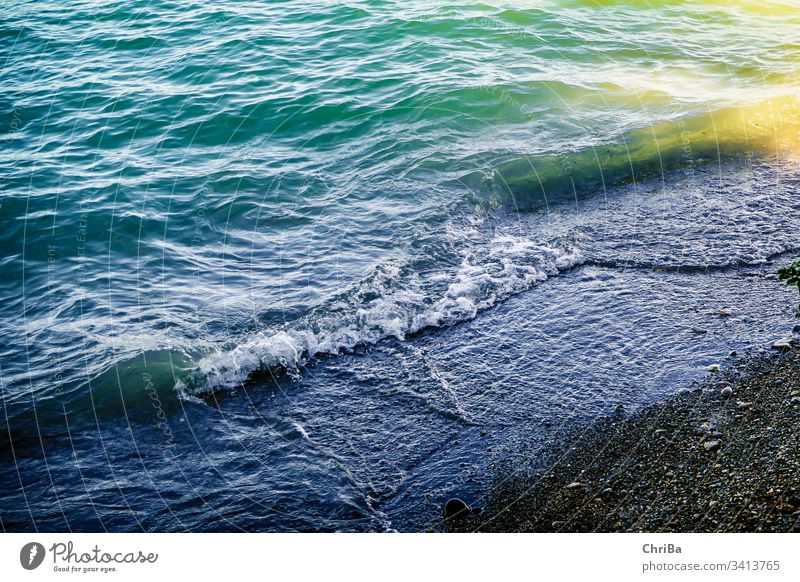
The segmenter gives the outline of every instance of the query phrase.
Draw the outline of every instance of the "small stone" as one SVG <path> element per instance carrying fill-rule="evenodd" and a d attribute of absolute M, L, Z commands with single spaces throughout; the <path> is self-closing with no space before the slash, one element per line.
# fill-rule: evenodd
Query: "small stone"
<path fill-rule="evenodd" d="M 800 396 L 796 396 L 792 398 L 791 397 L 790 402 L 791 404 L 796 406 L 800 406 Z"/>
<path fill-rule="evenodd" d="M 708 333 L 707 332 L 707 330 L 702 328 L 692 328 L 693 333 L 700 335 Z"/>
<path fill-rule="evenodd" d="M 729 353 L 729 357 L 734 358 L 736 358 L 738 354 L 737 351 L 732 351 Z"/>
<path fill-rule="evenodd" d="M 552 524 L 552 528 L 555 529 L 559 529 L 565 525 L 567 523 L 563 521 L 553 521 Z"/>
<path fill-rule="evenodd" d="M 711 424 L 707 422 L 703 422 L 700 426 L 694 428 L 693 433 L 699 436 L 705 435 L 711 432 L 713 428 Z"/>
<path fill-rule="evenodd" d="M 606 488 L 601 491 L 601 494 L 607 495 L 613 492 L 612 488 Z"/>
<path fill-rule="evenodd" d="M 775 341 L 772 345 L 772 349 L 781 351 L 785 351 L 790 350 L 794 342 L 794 340 L 790 338 L 780 339 Z"/>
<path fill-rule="evenodd" d="M 708 505 L 709 505 L 710 508 L 712 508 L 718 504 L 718 501 L 714 500 L 710 500 Z"/>
<path fill-rule="evenodd" d="M 752 402 L 744 402 L 738 401 L 737 404 L 737 408 L 741 410 L 746 410 L 752 408 L 753 404 Z"/>
<path fill-rule="evenodd" d="M 720 442 L 716 440 L 708 440 L 710 441 L 706 441 L 703 445 L 705 450 L 708 451 L 712 451 L 717 450 L 720 446 Z"/>
<path fill-rule="evenodd" d="M 722 389 L 720 393 L 723 398 L 728 398 L 733 395 L 733 391 L 730 386 L 727 386 Z"/>
<path fill-rule="evenodd" d="M 728 317 L 732 315 L 732 310 L 728 308 L 724 308 L 719 310 L 719 313 L 721 317 Z"/>
<path fill-rule="evenodd" d="M 720 371 L 720 365 L 718 364 L 712 364 L 707 367 L 707 370 L 710 372 L 715 373 Z"/>
<path fill-rule="evenodd" d="M 796 324 L 792 329 L 792 333 L 796 335 L 799 334 L 800 334 L 800 324 Z"/>
<path fill-rule="evenodd" d="M 471 511 L 471 507 L 464 501 L 458 498 L 451 498 L 445 503 L 443 511 L 444 517 L 448 519 L 456 517 L 463 517 Z"/>
<path fill-rule="evenodd" d="M 580 482 L 572 482 L 565 487 L 568 489 L 574 489 L 582 486 Z"/>

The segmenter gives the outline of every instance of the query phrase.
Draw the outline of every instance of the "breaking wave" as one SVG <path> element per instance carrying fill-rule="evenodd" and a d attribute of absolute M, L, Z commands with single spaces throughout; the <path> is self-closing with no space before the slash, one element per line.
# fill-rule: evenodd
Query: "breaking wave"
<path fill-rule="evenodd" d="M 492 237 L 488 244 L 463 251 L 459 265 L 450 272 L 421 273 L 407 265 L 390 264 L 381 266 L 368 278 L 324 311 L 319 310 L 282 329 L 259 332 L 232 348 L 207 355 L 199 361 L 197 371 L 185 382 L 179 383 L 179 390 L 193 394 L 202 394 L 240 386 L 254 373 L 275 370 L 295 371 L 318 355 L 333 355 L 361 346 L 368 346 L 387 338 L 404 339 L 425 329 L 449 326 L 472 319 L 480 312 L 555 275 L 580 263 L 582 256 L 569 244 L 557 245 L 537 242 L 502 232 Z"/>

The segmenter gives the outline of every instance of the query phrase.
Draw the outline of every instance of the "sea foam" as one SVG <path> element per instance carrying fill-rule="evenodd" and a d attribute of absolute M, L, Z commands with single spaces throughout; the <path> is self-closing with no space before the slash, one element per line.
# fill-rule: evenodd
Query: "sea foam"
<path fill-rule="evenodd" d="M 428 328 L 445 327 L 472 319 L 480 312 L 555 275 L 580 263 L 582 256 L 573 246 L 539 243 L 519 235 L 497 233 L 485 243 L 462 250 L 460 264 L 450 272 L 419 273 L 408 269 L 408 265 L 390 264 L 377 267 L 373 274 L 323 312 L 315 312 L 284 328 L 259 331 L 232 348 L 208 354 L 199 361 L 196 375 L 182 389 L 195 395 L 241 386 L 254 372 L 280 369 L 295 373 L 316 356 L 337 354 L 361 346 L 367 346 L 388 338 L 400 340 Z M 450 232 L 451 237 L 469 240 L 472 233 Z"/>

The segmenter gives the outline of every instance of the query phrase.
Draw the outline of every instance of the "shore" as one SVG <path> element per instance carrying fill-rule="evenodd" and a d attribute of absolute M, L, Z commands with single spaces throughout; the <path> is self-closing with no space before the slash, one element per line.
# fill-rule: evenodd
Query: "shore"
<path fill-rule="evenodd" d="M 800 354 L 795 346 L 742 358 L 733 354 L 720 370 L 714 366 L 701 384 L 629 416 L 622 411 L 571 434 L 557 443 L 538 474 L 518 474 L 511 467 L 499 472 L 482 511 L 449 519 L 444 526 L 447 531 L 539 532 L 800 532 Z"/>

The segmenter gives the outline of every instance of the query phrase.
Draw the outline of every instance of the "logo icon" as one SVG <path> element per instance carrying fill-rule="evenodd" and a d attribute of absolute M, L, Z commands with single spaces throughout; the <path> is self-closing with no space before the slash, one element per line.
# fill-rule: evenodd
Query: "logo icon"
<path fill-rule="evenodd" d="M 20 552 L 20 562 L 23 568 L 27 570 L 33 570 L 40 566 L 45 557 L 45 549 L 43 545 L 37 542 L 30 542 L 23 546 Z"/>

